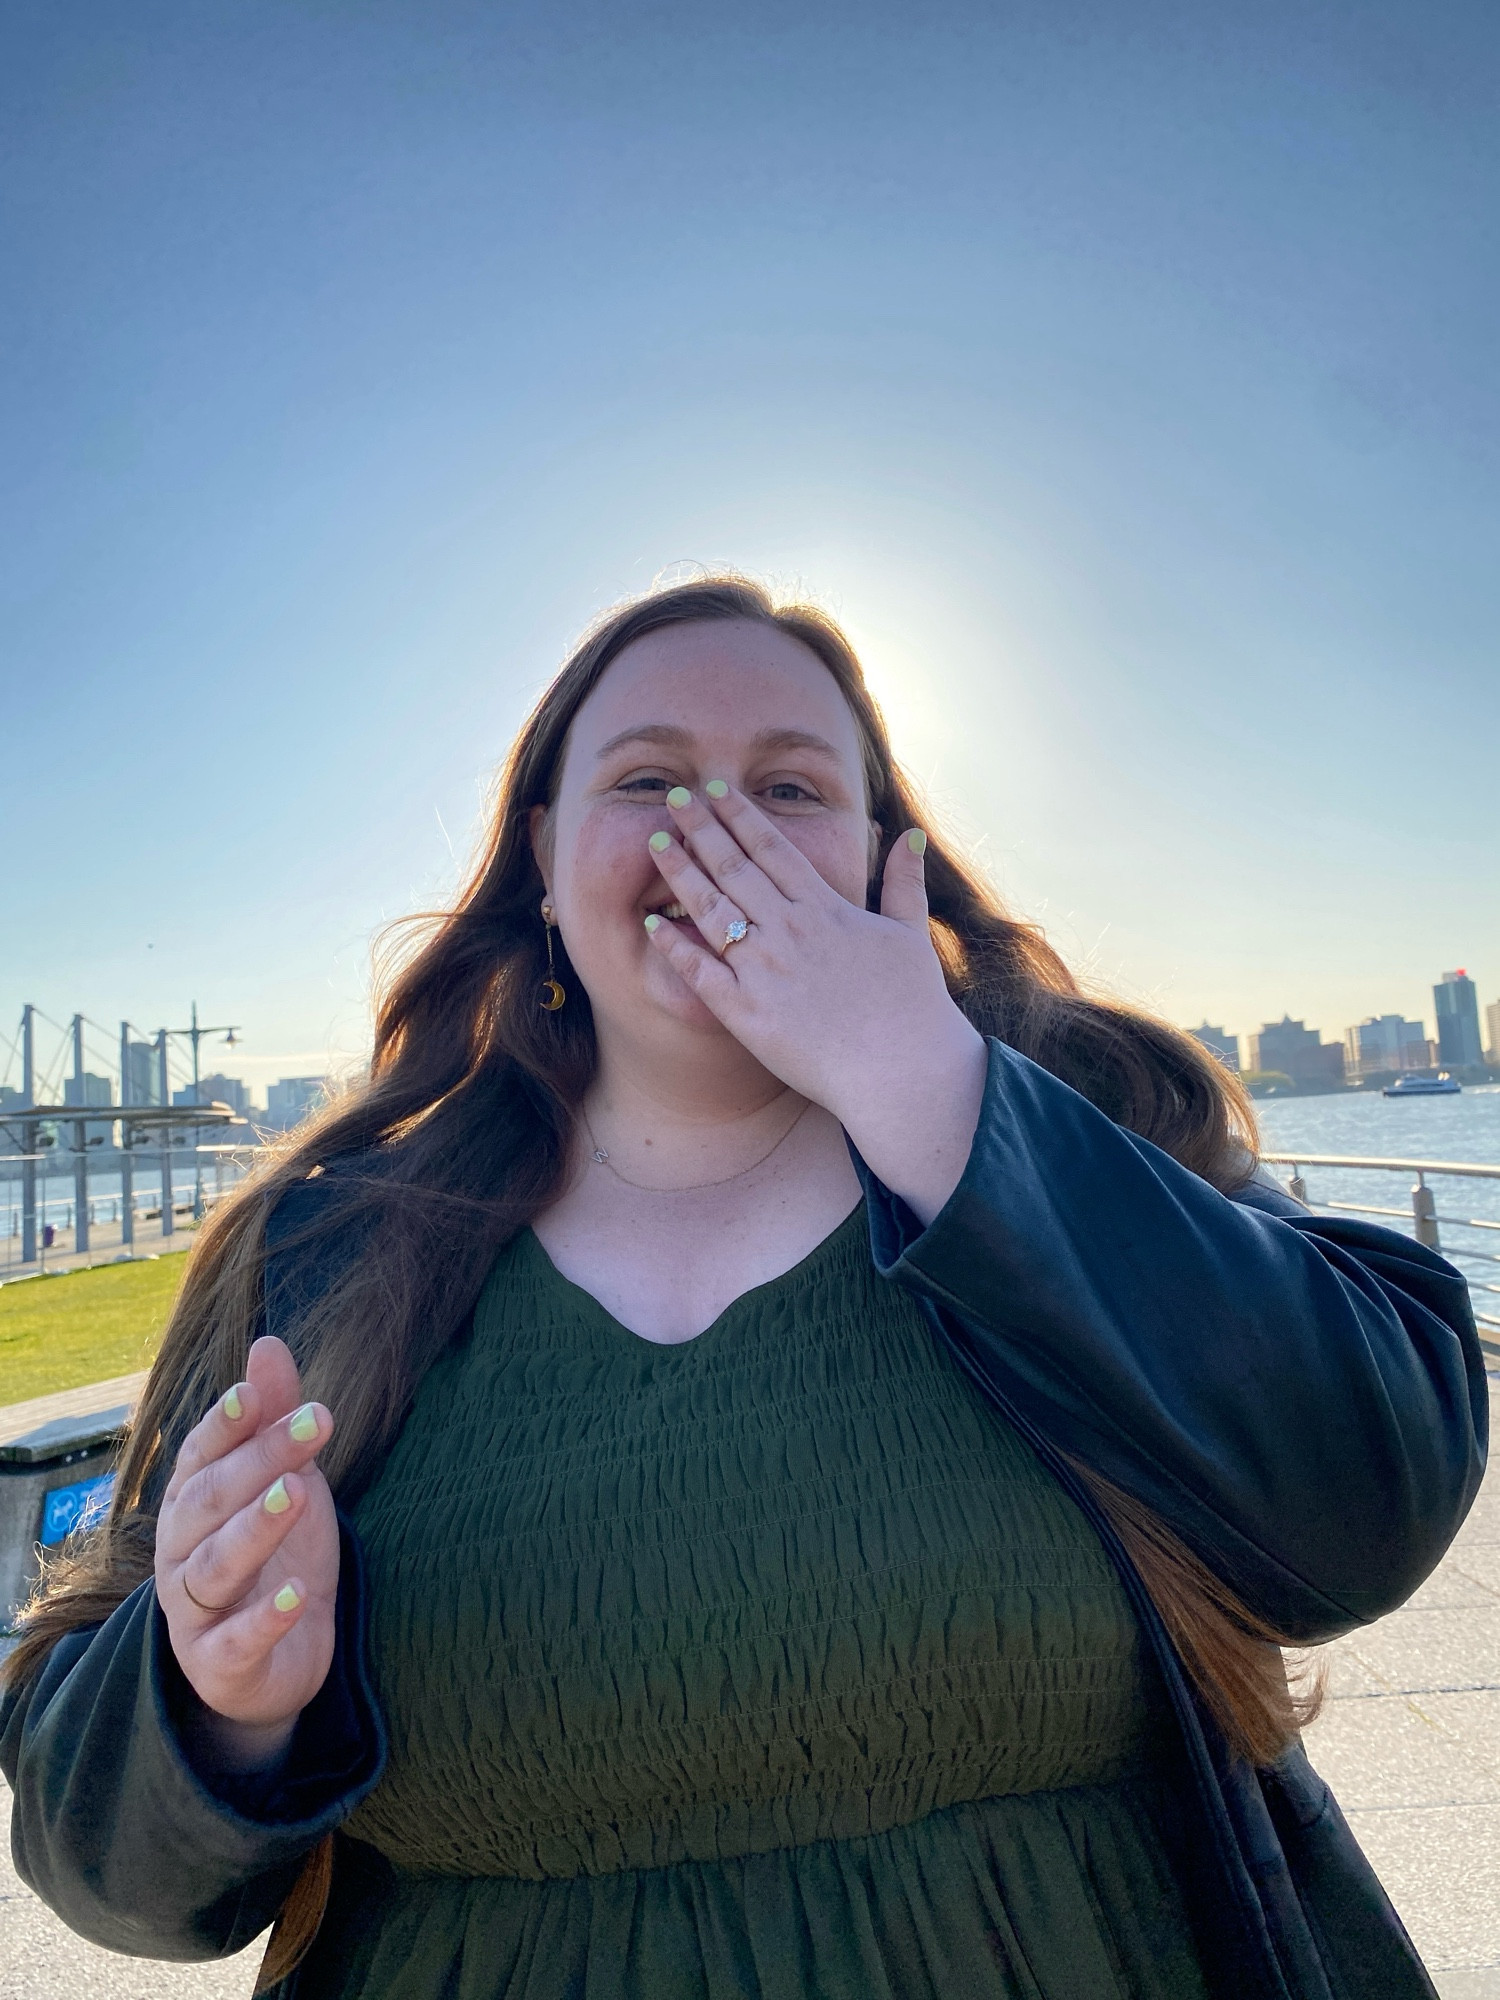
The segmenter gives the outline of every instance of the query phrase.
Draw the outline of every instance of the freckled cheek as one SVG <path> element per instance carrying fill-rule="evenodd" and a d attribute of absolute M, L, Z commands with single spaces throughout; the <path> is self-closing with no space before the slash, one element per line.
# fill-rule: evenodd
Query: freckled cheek
<path fill-rule="evenodd" d="M 566 884 L 558 882 L 565 895 L 565 908 L 587 913 L 593 921 L 633 916 L 639 900 L 659 878 L 646 845 L 655 823 L 648 815 L 635 811 L 628 814 L 603 813 L 586 818 L 561 847 L 559 858 Z"/>
<path fill-rule="evenodd" d="M 829 884 L 849 901 L 863 908 L 866 900 L 868 868 L 868 851 L 862 832 L 850 832 L 838 827 L 792 821 L 783 825 L 783 830 Z"/>

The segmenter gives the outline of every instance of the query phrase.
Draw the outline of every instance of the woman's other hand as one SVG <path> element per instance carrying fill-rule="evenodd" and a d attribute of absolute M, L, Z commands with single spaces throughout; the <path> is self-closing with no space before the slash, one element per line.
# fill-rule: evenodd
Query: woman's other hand
<path fill-rule="evenodd" d="M 986 1075 L 986 1045 L 950 997 L 929 928 L 920 829 L 899 836 L 886 860 L 879 915 L 855 906 L 838 893 L 756 805 L 734 788 L 717 782 L 702 795 L 669 796 L 681 842 L 659 834 L 650 843 L 655 863 L 692 919 L 692 928 L 663 918 L 648 919 L 651 941 L 710 1010 L 766 1068 L 837 1116 L 867 1163 L 927 1223 L 957 1186 L 972 1144 Z M 725 945 L 726 932 L 741 917 L 751 926 L 741 940 Z"/>
<path fill-rule="evenodd" d="M 303 1402 L 297 1367 L 285 1343 L 266 1336 L 251 1346 L 246 1379 L 219 1400 L 184 1441 L 160 1512 L 156 1540 L 155 1583 L 177 1661 L 205 1708 L 199 1731 L 210 1759 L 230 1771 L 274 1765 L 290 1741 L 297 1717 L 321 1687 L 333 1658 L 340 1536 L 329 1486 L 314 1461 L 333 1428 L 330 1412 L 320 1404 Z"/>

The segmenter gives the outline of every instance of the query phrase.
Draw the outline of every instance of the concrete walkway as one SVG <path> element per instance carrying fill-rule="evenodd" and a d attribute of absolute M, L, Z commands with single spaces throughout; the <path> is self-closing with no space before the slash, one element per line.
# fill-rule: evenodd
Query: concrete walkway
<path fill-rule="evenodd" d="M 131 1246 L 125 1246 L 121 1222 L 96 1222 L 90 1229 L 90 1249 L 80 1252 L 73 1249 L 73 1231 L 60 1229 L 57 1242 L 43 1256 L 22 1263 L 15 1238 L 6 1239 L 0 1254 L 0 1285 L 125 1261 L 141 1261 L 190 1249 L 196 1224 L 189 1204 L 179 1209 L 173 1232 L 163 1237 L 158 1224 L 138 1215 Z"/>
<path fill-rule="evenodd" d="M 1330 1700 L 1306 1739 L 1313 1761 L 1328 1779 L 1425 1958 L 1443 2000 L 1500 2000 L 1500 1481 L 1490 1480 L 1443 1565 L 1404 1608 L 1366 1630 L 1320 1650 L 1330 1676 Z M 96 1950 L 70 1934 L 18 1881 L 9 1860 L 9 1793 L 0 1781 L 0 2000 L 250 2000 L 260 1947 L 219 1964 L 182 1966 L 126 1959 Z M 1500 1436 L 1499 1367 L 1490 1375 L 1492 1417 Z M 94 1389 L 95 1400 L 118 1401 L 123 1380 Z M 32 1422 L 78 1411 L 46 1408 Z"/>
<path fill-rule="evenodd" d="M 1445 1562 L 1400 1611 L 1321 1650 L 1328 1669 L 1330 1699 L 1306 1738 L 1309 1757 L 1331 1784 L 1357 1837 L 1388 1890 L 1445 2000 L 1500 2000 L 1500 1479 L 1490 1476 Z M 1500 1441 L 1500 1367 L 1490 1369 L 1491 1431 Z"/>

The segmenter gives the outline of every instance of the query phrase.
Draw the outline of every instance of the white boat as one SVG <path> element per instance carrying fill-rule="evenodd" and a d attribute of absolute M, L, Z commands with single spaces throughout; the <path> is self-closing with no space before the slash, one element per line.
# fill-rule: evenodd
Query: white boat
<path fill-rule="evenodd" d="M 1430 1075 L 1413 1072 L 1402 1076 L 1384 1088 L 1382 1094 L 1385 1098 L 1447 1096 L 1461 1094 L 1462 1086 L 1446 1072 Z"/>

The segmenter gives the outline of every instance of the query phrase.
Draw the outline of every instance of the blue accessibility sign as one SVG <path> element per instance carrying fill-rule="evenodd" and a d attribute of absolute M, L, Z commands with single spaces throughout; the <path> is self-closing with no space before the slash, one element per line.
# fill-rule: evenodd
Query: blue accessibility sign
<path fill-rule="evenodd" d="M 50 1490 L 43 1497 L 42 1525 L 40 1539 L 45 1546 L 52 1546 L 62 1541 L 75 1529 L 100 1519 L 109 1504 L 116 1475 L 110 1472 L 71 1485 Z"/>

